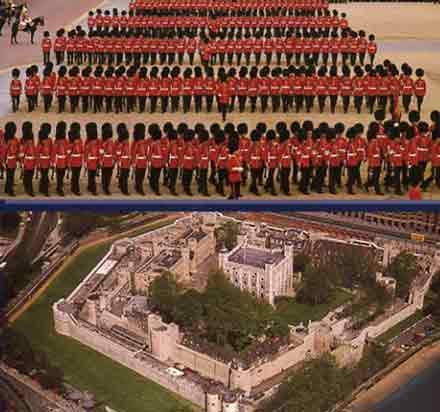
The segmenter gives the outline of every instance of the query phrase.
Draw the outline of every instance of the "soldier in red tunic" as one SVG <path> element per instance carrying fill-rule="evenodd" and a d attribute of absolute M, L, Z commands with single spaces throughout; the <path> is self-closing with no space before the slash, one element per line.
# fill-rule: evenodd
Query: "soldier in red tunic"
<path fill-rule="evenodd" d="M 127 128 L 124 123 L 120 123 L 117 127 L 118 140 L 115 146 L 116 156 L 118 168 L 118 186 L 122 193 L 127 196 L 129 195 L 128 184 L 129 177 L 131 164 L 130 145 L 129 140 L 129 133 Z"/>
<path fill-rule="evenodd" d="M 16 136 L 16 130 L 17 132 L 16 124 L 12 122 L 5 123 L 4 141 L 5 139 L 4 162 L 4 166 L 6 170 L 6 176 L 5 193 L 12 197 L 15 196 L 14 187 L 15 176 L 15 172 L 20 161 L 20 157 L 19 142 Z"/>
<path fill-rule="evenodd" d="M 292 149 L 289 132 L 287 129 L 284 129 L 279 132 L 280 142 L 280 148 L 279 152 L 280 166 L 281 167 L 280 174 L 280 185 L 281 191 L 285 196 L 290 196 L 290 176 L 292 160 Z"/>
<path fill-rule="evenodd" d="M 243 171 L 242 162 L 238 149 L 238 135 L 234 134 L 236 135 L 231 136 L 229 143 L 228 148 L 229 153 L 227 161 L 228 179 L 231 186 L 231 193 L 228 199 L 233 200 L 238 200 L 240 197 L 241 176 Z"/>
<path fill-rule="evenodd" d="M 356 144 L 354 140 L 355 136 L 355 131 L 351 128 L 347 130 L 346 135 L 348 139 L 347 149 L 346 154 L 346 163 L 348 175 L 347 186 L 347 194 L 354 195 L 353 187 L 355 183 L 356 177 L 356 170 L 359 162 L 358 159 L 359 154 L 358 153 Z"/>
<path fill-rule="evenodd" d="M 28 103 L 28 111 L 31 112 L 36 108 L 38 99 L 38 86 L 33 76 L 33 71 L 30 67 L 26 69 L 26 74 L 27 78 L 26 79 L 24 89 L 25 87 L 25 93 Z"/>
<path fill-rule="evenodd" d="M 187 129 L 184 134 L 184 146 L 182 156 L 182 171 L 183 169 L 182 182 L 185 195 L 191 196 L 193 195 L 191 189 L 192 181 L 195 167 L 198 163 L 197 156 L 197 152 L 195 148 L 193 143 L 194 131 L 190 129 Z"/>
<path fill-rule="evenodd" d="M 71 124 L 68 135 L 69 139 L 69 148 L 68 153 L 69 165 L 71 172 L 71 192 L 79 197 L 81 195 L 80 190 L 80 178 L 81 170 L 83 162 L 83 154 L 84 150 L 82 141 L 81 136 L 81 129 L 79 123 L 76 122 Z"/>
<path fill-rule="evenodd" d="M 134 127 L 134 140 L 131 147 L 131 154 L 132 164 L 135 169 L 135 191 L 141 195 L 145 195 L 143 184 L 145 178 L 147 166 L 147 143 L 145 140 L 145 125 L 142 123 L 137 123 Z"/>
<path fill-rule="evenodd" d="M 225 196 L 224 188 L 227 178 L 227 161 L 229 153 L 228 148 L 226 145 L 224 132 L 220 128 L 216 133 L 215 138 L 215 142 L 218 148 L 218 151 L 216 167 L 218 177 L 216 190 L 219 195 Z"/>
<path fill-rule="evenodd" d="M 97 172 L 100 162 L 100 158 L 97 127 L 96 123 L 91 122 L 86 124 L 86 133 L 87 139 L 84 148 L 84 160 L 87 171 L 88 179 L 87 190 L 96 197 L 97 193 L 96 180 Z"/>
<path fill-rule="evenodd" d="M 42 43 L 41 44 L 43 55 L 43 64 L 45 64 L 45 65 L 50 62 L 50 54 L 52 47 L 52 42 L 50 38 L 50 32 L 46 31 L 45 31 L 43 35 Z"/>
<path fill-rule="evenodd" d="M 216 92 L 219 111 L 221 113 L 223 121 L 226 121 L 226 116 L 229 108 L 230 100 L 230 91 L 225 73 L 220 76 L 220 83 L 218 84 Z"/>
<path fill-rule="evenodd" d="M 34 198 L 33 181 L 37 159 L 37 153 L 36 148 L 34 142 L 34 136 L 32 128 L 32 123 L 28 122 L 24 122 L 22 126 L 22 131 L 21 148 L 20 155 L 22 163 L 23 171 L 23 182 L 25 193 Z"/>
<path fill-rule="evenodd" d="M 418 68 L 415 72 L 417 79 L 414 83 L 414 92 L 417 102 L 418 111 L 420 112 L 423 101 L 426 94 L 426 83 L 424 79 L 423 78 L 424 74 L 424 70 L 420 68 Z"/>
<path fill-rule="evenodd" d="M 336 136 L 334 129 L 328 131 L 328 158 L 326 161 L 328 165 L 329 173 L 329 192 L 334 195 L 338 194 L 336 188 L 338 181 L 338 175 L 342 164 L 342 160 L 340 152 L 340 148 L 335 138 Z"/>
<path fill-rule="evenodd" d="M 370 58 L 370 63 L 373 67 L 376 53 L 377 53 L 377 45 L 375 42 L 375 36 L 372 34 L 370 34 L 368 38 L 369 40 L 368 44 L 367 45 L 367 51 Z"/>
<path fill-rule="evenodd" d="M 52 147 L 53 143 L 49 136 L 51 132 L 51 125 L 47 123 L 43 123 L 40 128 L 39 135 L 39 142 L 36 149 L 37 155 L 37 166 L 40 176 L 39 188 L 39 192 L 49 198 L 49 170 L 51 166 L 52 160 Z"/>
<path fill-rule="evenodd" d="M 55 85 L 55 90 L 58 101 L 58 113 L 63 113 L 65 110 L 66 101 L 66 97 L 68 93 L 68 89 L 69 79 L 66 78 L 67 70 L 66 66 L 61 66 L 58 71 L 57 81 Z"/>
<path fill-rule="evenodd" d="M 164 154 L 162 150 L 160 141 L 162 136 L 160 128 L 156 124 L 152 124 L 149 128 L 149 132 L 151 136 L 152 140 L 148 155 L 148 159 L 150 166 L 150 188 L 157 196 L 161 195 L 160 191 L 159 182 L 161 172 L 166 160 L 164 158 Z"/>
<path fill-rule="evenodd" d="M 380 184 L 380 177 L 382 161 L 382 152 L 381 148 L 380 143 L 377 138 L 377 134 L 379 129 L 377 123 L 372 123 L 369 128 L 367 135 L 368 144 L 367 148 L 368 170 L 368 177 L 367 181 L 364 185 L 365 190 L 368 192 L 370 187 L 374 185 L 375 193 L 378 195 L 384 195 L 381 191 Z"/>
<path fill-rule="evenodd" d="M 270 193 L 271 195 L 276 196 L 277 194 L 275 186 L 275 173 L 279 165 L 279 155 L 280 157 L 279 145 L 276 139 L 276 134 L 274 130 L 269 130 L 266 134 L 266 138 L 268 141 L 265 154 L 265 159 L 266 167 L 268 171 L 268 175 L 264 187 L 265 191 Z"/>
<path fill-rule="evenodd" d="M 412 96 L 414 93 L 414 83 L 411 77 L 412 73 L 412 69 L 407 64 L 402 65 L 401 88 L 402 101 L 405 112 L 408 113 L 410 109 L 411 102 Z"/>
<path fill-rule="evenodd" d="M 107 195 L 111 194 L 110 190 L 110 186 L 113 172 L 114 165 L 117 157 L 115 144 L 113 141 L 113 132 L 112 127 L 110 123 L 104 123 L 101 130 L 102 132 L 102 144 L 100 156 L 100 164 L 102 172 L 102 176 L 101 180 L 103 192 Z"/>
<path fill-rule="evenodd" d="M 395 190 L 395 195 L 403 195 L 401 187 L 402 176 L 402 172 L 404 164 L 404 160 L 406 155 L 406 148 L 404 143 L 401 139 L 400 131 L 398 127 L 393 127 L 390 131 L 390 135 L 391 141 L 389 149 L 389 159 L 390 165 L 392 169 L 393 174 L 392 183 Z"/>
<path fill-rule="evenodd" d="M 48 113 L 51 107 L 52 103 L 54 90 L 54 86 L 53 81 L 51 77 L 51 72 L 50 68 L 46 67 L 44 70 L 43 75 L 43 80 L 41 84 L 41 93 L 43 97 L 44 107 L 45 114 L 46 113 Z"/>
<path fill-rule="evenodd" d="M 56 191 L 59 196 L 64 196 L 64 179 L 69 159 L 69 143 L 66 137 L 66 130 L 67 126 L 65 122 L 61 121 L 62 122 L 57 123 L 55 133 L 55 141 L 52 147 L 51 160 L 51 166 L 55 169 L 56 175 Z"/>
<path fill-rule="evenodd" d="M 209 158 L 209 134 L 207 130 L 203 129 L 198 133 L 199 137 L 199 144 L 200 142 L 198 153 L 198 172 L 199 172 L 197 181 L 198 183 L 198 192 L 204 196 L 210 196 L 208 190 L 208 180 Z"/>
<path fill-rule="evenodd" d="M 437 188 L 440 188 L 440 128 L 435 128 L 432 132 L 432 143 L 430 155 L 431 164 L 432 168 L 430 177 L 423 181 L 422 186 L 422 190 L 427 190 L 430 184 L 434 181 Z"/>
<path fill-rule="evenodd" d="M 66 37 L 64 36 L 65 32 L 64 29 L 59 29 L 56 34 L 56 38 L 54 42 L 54 49 L 56 61 L 56 65 L 60 65 L 64 63 L 66 47 Z"/>
<path fill-rule="evenodd" d="M 20 79 L 20 70 L 16 68 L 15 67 L 12 71 L 12 79 L 10 85 L 10 93 L 12 104 L 12 108 L 13 112 L 15 112 L 19 110 L 20 102 L 20 98 L 22 91 L 22 83 Z"/>

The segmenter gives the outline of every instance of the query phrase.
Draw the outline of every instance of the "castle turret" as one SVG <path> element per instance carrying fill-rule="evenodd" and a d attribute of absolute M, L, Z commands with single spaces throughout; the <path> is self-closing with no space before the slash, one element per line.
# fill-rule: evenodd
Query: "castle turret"
<path fill-rule="evenodd" d="M 221 401 L 220 396 L 218 392 L 215 387 L 211 387 L 206 394 L 206 412 L 221 412 Z"/>
<path fill-rule="evenodd" d="M 223 412 L 239 412 L 239 404 L 238 399 L 236 395 L 232 393 L 228 393 L 224 395 L 223 400 Z"/>

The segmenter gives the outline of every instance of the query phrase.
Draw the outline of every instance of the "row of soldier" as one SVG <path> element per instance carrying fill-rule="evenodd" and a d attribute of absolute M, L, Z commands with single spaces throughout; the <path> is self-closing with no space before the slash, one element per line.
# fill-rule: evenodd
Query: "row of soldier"
<path fill-rule="evenodd" d="M 328 9 L 330 3 L 321 0 L 313 1 L 282 0 L 270 1 L 228 1 L 175 1 L 171 2 L 167 1 L 136 0 L 129 3 L 129 10 L 135 11 L 140 10 L 152 15 L 162 14 L 171 15 L 205 15 L 209 14 L 236 15 L 251 15 L 258 16 L 260 12 L 268 15 L 279 16 L 288 15 L 297 11 L 306 11 L 313 15 L 315 12 Z M 98 9 L 96 15 L 97 19 L 104 18 L 111 13 L 107 9 L 103 14 L 102 10 Z M 118 9 L 113 9 L 113 15 L 118 16 Z"/>
<path fill-rule="evenodd" d="M 146 175 L 152 194 L 161 195 L 162 183 L 173 196 L 178 194 L 177 181 L 181 178 L 184 194 L 191 196 L 194 176 L 199 194 L 209 197 L 211 184 L 219 195 L 225 196 L 225 186 L 231 185 L 231 198 L 236 199 L 241 196 L 240 186 L 246 186 L 250 177 L 249 192 L 260 196 L 261 186 L 270 194 L 277 195 L 279 187 L 283 195 L 290 196 L 293 183 L 301 193 L 308 194 L 312 191 L 323 194 L 325 186 L 334 195 L 345 183 L 348 194 L 354 194 L 356 186 L 366 191 L 373 187 L 377 195 L 382 195 L 382 184 L 387 192 L 393 188 L 398 196 L 411 185 L 421 184 L 426 190 L 433 181 L 440 189 L 440 114 L 436 111 L 431 114 L 432 124 L 421 121 L 417 112 L 410 112 L 409 122 L 384 121 L 384 112 L 376 112 L 376 121 L 369 125 L 365 135 L 364 127 L 359 123 L 346 129 L 341 122 L 332 127 L 323 122 L 316 128 L 310 120 L 303 123 L 294 122 L 289 126 L 283 122 L 278 122 L 272 130 L 261 122 L 250 132 L 245 122 L 235 126 L 229 122 L 224 128 L 215 123 L 208 129 L 202 123 L 190 128 L 185 122 L 175 126 L 170 122 L 161 127 L 153 123 L 147 128 L 142 122 L 134 125 L 132 141 L 127 126 L 121 123 L 115 128 L 117 139 L 113 138 L 113 126 L 109 123 L 103 124 L 99 133 L 97 123 L 89 123 L 84 127 L 85 137 L 83 141 L 80 123 L 72 123 L 68 129 L 65 122 L 56 124 L 55 139 L 51 140 L 52 128 L 46 123 L 41 125 L 36 145 L 31 122 L 25 122 L 22 127 L 22 138 L 18 141 L 15 123 L 6 123 L 0 158 L 7 175 L 5 193 L 14 197 L 14 181 L 16 169 L 21 167 L 25 192 L 33 197 L 33 181 L 36 171 L 40 176 L 39 191 L 49 197 L 50 171 L 56 176 L 56 192 L 63 197 L 66 172 L 69 176 L 72 194 L 80 195 L 80 177 L 83 169 L 87 176 L 87 191 L 97 196 L 97 177 L 100 173 L 103 192 L 109 196 L 112 178 L 116 171 L 119 188 L 123 194 L 129 195 L 129 177 L 133 176 L 135 193 L 144 196 Z M 365 164 L 368 171 L 367 177 L 363 174 Z"/>
<path fill-rule="evenodd" d="M 41 46 L 45 65 L 51 60 L 51 54 L 53 50 L 57 65 L 65 62 L 69 65 L 78 64 L 119 64 L 125 61 L 128 65 L 132 60 L 149 64 L 173 64 L 177 62 L 181 65 L 187 62 L 193 66 L 196 57 L 204 64 L 241 64 L 242 58 L 249 66 L 253 61 L 257 66 L 264 61 L 270 65 L 272 61 L 278 64 L 285 63 L 289 66 L 294 60 L 298 66 L 302 62 L 322 63 L 326 65 L 330 60 L 333 65 L 338 63 L 355 65 L 359 61 L 360 65 L 364 65 L 367 53 L 372 65 L 378 48 L 373 34 L 367 40 L 365 32 L 343 31 L 340 37 L 336 31 L 328 34 L 311 31 L 302 33 L 299 29 L 295 34 L 288 32 L 286 36 L 273 38 L 268 33 L 264 38 L 259 34 L 252 38 L 250 34 L 243 38 L 240 33 L 209 39 L 203 35 L 200 39 L 192 37 L 161 36 L 157 38 L 150 38 L 130 31 L 126 32 L 115 31 L 103 32 L 92 31 L 87 35 L 79 26 L 76 30 L 71 30 L 65 37 L 64 29 L 60 29 L 54 42 L 50 39 L 50 33 L 45 31 Z"/>
<path fill-rule="evenodd" d="M 406 113 L 410 110 L 412 96 L 416 97 L 419 112 L 427 91 L 423 69 L 416 69 L 417 80 L 412 79 L 412 68 L 406 64 L 402 65 L 400 76 L 396 66 L 387 61 L 373 68 L 366 65 L 367 73 L 357 66 L 353 78 L 349 67 L 343 65 L 341 77 L 336 66 L 331 66 L 329 73 L 324 65 L 316 72 L 313 66 L 290 67 L 285 69 L 264 67 L 259 70 L 255 66 L 250 69 L 243 67 L 237 72 L 234 67 L 227 71 L 223 68 L 218 69 L 216 75 L 212 67 L 203 68 L 186 68 L 181 77 L 181 70 L 177 66 L 170 70 L 167 66 L 161 69 L 131 66 L 126 70 L 123 65 L 117 68 L 97 66 L 94 71 L 90 66 L 81 70 L 75 66 L 68 71 L 63 65 L 56 75 L 52 64 L 48 64 L 43 73 L 43 80 L 38 75 L 38 69 L 35 65 L 26 70 L 26 81 L 22 85 L 19 69 L 13 69 L 10 90 L 14 112 L 19 110 L 20 96 L 24 93 L 28 101 L 28 110 L 33 111 L 38 104 L 38 94 L 42 93 L 45 112 L 50 111 L 54 95 L 58 100 L 58 112 L 64 112 L 69 98 L 71 112 L 81 111 L 132 112 L 136 110 L 142 113 L 150 106 L 151 114 L 160 108 L 162 112 L 176 112 L 182 109 L 184 113 L 190 112 L 194 102 L 194 109 L 198 114 L 205 106 L 208 113 L 212 111 L 216 99 L 219 111 L 224 114 L 235 109 L 235 102 L 238 101 L 238 110 L 243 113 L 249 103 L 251 112 L 256 112 L 258 102 L 263 113 L 268 111 L 270 102 L 272 111 L 299 112 L 305 108 L 308 113 L 313 109 L 317 96 L 319 112 L 324 112 L 328 100 L 331 112 L 335 113 L 339 97 L 341 98 L 343 111 L 348 112 L 352 96 L 355 109 L 360 113 L 364 103 L 372 114 L 376 106 L 393 111 L 400 96 Z"/>

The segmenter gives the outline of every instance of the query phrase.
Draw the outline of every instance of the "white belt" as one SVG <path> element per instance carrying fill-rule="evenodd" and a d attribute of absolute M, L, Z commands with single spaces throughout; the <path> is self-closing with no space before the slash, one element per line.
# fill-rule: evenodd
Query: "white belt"
<path fill-rule="evenodd" d="M 153 155 L 152 158 L 155 159 L 162 159 L 162 156 L 160 155 Z"/>
<path fill-rule="evenodd" d="M 50 156 L 40 156 L 41 159 L 50 159 Z"/>
<path fill-rule="evenodd" d="M 286 155 L 281 157 L 284 159 L 290 159 L 290 156 Z"/>
<path fill-rule="evenodd" d="M 414 154 L 410 154 L 409 157 L 415 157 L 418 155 Z"/>
<path fill-rule="evenodd" d="M 177 156 L 170 156 L 170 159 L 176 159 L 179 157 Z"/>
<path fill-rule="evenodd" d="M 113 157 L 113 155 L 107 154 L 105 155 L 104 156 L 104 157 L 111 158 Z"/>
<path fill-rule="evenodd" d="M 356 154 L 348 154 L 349 158 L 350 157 L 358 156 Z"/>
<path fill-rule="evenodd" d="M 121 159 L 128 159 L 131 157 L 127 156 L 122 156 Z"/>
<path fill-rule="evenodd" d="M 420 148 L 417 150 L 425 152 L 429 150 L 426 148 Z"/>
<path fill-rule="evenodd" d="M 88 160 L 95 160 L 99 158 L 93 156 L 92 157 L 88 157 Z"/>
<path fill-rule="evenodd" d="M 33 160 L 35 158 L 32 156 L 25 156 L 25 159 L 29 160 Z"/>
<path fill-rule="evenodd" d="M 81 154 L 72 154 L 72 157 L 81 157 Z"/>
<path fill-rule="evenodd" d="M 208 157 L 207 156 L 203 156 L 202 158 L 201 156 L 201 160 L 208 160 Z"/>
<path fill-rule="evenodd" d="M 16 156 L 8 156 L 7 159 L 10 160 L 12 159 L 16 159 Z"/>
<path fill-rule="evenodd" d="M 184 159 L 187 160 L 193 160 L 193 157 L 185 156 L 184 155 Z"/>
<path fill-rule="evenodd" d="M 56 155 L 56 157 L 62 159 L 67 157 L 64 155 Z"/>
<path fill-rule="evenodd" d="M 135 158 L 140 159 L 146 159 L 146 157 L 144 156 L 138 156 Z"/>
<path fill-rule="evenodd" d="M 374 158 L 376 158 L 380 157 L 380 155 L 373 155 Z"/>

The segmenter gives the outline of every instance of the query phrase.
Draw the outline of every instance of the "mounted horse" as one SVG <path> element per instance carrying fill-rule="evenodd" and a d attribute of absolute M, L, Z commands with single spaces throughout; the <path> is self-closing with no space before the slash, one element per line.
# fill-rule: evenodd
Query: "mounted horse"
<path fill-rule="evenodd" d="M 18 44 L 17 38 L 17 34 L 21 31 L 23 32 L 30 33 L 31 39 L 31 44 L 34 44 L 34 36 L 39 26 L 44 26 L 45 23 L 43 15 L 32 19 L 26 23 L 23 28 L 22 23 L 18 18 L 13 22 L 11 30 L 11 44 Z"/>

